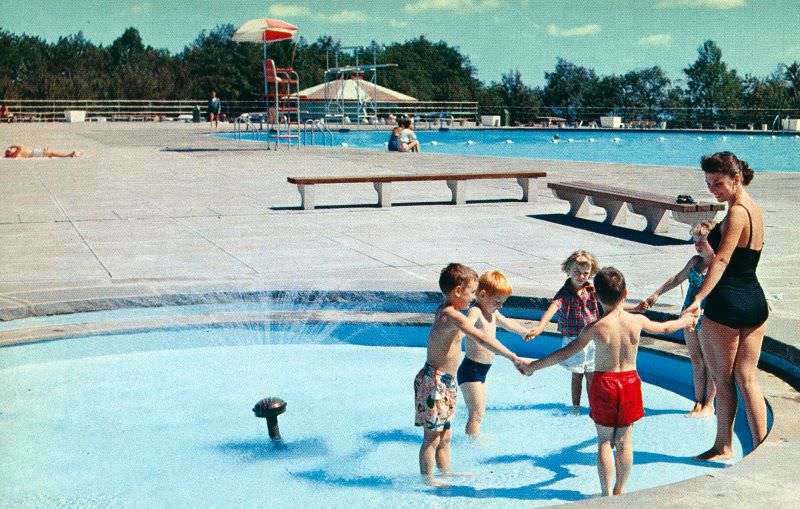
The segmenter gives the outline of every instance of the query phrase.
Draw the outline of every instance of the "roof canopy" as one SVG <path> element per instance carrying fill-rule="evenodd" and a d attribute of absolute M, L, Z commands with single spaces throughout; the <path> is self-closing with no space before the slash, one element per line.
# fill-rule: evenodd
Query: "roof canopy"
<path fill-rule="evenodd" d="M 362 79 L 346 79 L 327 82 L 327 99 L 332 100 L 390 102 L 418 102 L 415 98 Z M 326 99 L 325 82 L 300 91 L 300 96 L 305 96 L 304 100 L 321 101 Z"/>

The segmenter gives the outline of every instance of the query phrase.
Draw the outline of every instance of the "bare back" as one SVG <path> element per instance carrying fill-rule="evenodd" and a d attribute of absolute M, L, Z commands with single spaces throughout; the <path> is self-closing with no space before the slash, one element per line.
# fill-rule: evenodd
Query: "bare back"
<path fill-rule="evenodd" d="M 620 309 L 606 315 L 592 325 L 588 331 L 595 344 L 595 371 L 601 371 L 620 372 L 636 370 L 636 360 L 642 327 L 641 315 L 635 315 Z"/>
<path fill-rule="evenodd" d="M 436 310 L 434 321 L 428 336 L 427 358 L 426 362 L 431 366 L 437 370 L 455 375 L 457 370 L 461 355 L 461 339 L 463 334 L 455 321 L 448 317 L 444 312 L 445 307 L 441 307 Z"/>

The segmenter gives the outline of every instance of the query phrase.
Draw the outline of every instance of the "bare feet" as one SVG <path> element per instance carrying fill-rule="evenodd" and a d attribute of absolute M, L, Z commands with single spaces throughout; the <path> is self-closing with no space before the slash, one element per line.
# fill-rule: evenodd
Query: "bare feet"
<path fill-rule="evenodd" d="M 698 401 L 696 401 L 691 411 L 686 414 L 687 417 L 694 418 L 698 418 L 699 414 L 700 410 L 701 412 L 702 404 Z"/>
<path fill-rule="evenodd" d="M 71 157 L 79 157 L 83 154 L 79 151 L 74 151 L 71 153 Z"/>
<path fill-rule="evenodd" d="M 580 405 L 573 405 L 573 407 L 572 411 L 573 415 L 581 415 L 581 409 Z"/>
<path fill-rule="evenodd" d="M 714 403 L 712 402 L 702 406 L 696 417 L 701 418 L 709 417 L 714 415 L 715 411 Z"/>
<path fill-rule="evenodd" d="M 725 448 L 722 452 L 715 447 L 712 448 L 699 455 L 694 458 L 702 461 L 730 461 L 733 457 L 732 451 L 728 448 Z"/>

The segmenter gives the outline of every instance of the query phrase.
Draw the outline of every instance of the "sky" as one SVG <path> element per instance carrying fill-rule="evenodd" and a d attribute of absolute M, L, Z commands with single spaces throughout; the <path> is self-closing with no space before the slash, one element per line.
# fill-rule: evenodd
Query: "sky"
<path fill-rule="evenodd" d="M 539 86 L 545 83 L 544 74 L 553 70 L 558 57 L 595 70 L 601 76 L 659 65 L 672 80 L 686 79 L 682 71 L 697 59 L 697 49 L 705 40 L 713 39 L 722 50 L 724 61 L 741 75 L 750 74 L 765 78 L 780 65 L 800 60 L 800 0 L 368 0 L 284 0 L 280 1 L 228 0 L 209 1 L 193 0 L 8 0 L 15 8 L 3 8 L 0 29 L 14 33 L 36 35 L 50 42 L 79 31 L 95 44 L 109 45 L 128 27 L 137 27 L 146 45 L 176 53 L 195 40 L 200 32 L 228 23 L 237 27 L 249 19 L 265 17 L 279 18 L 299 26 L 301 36 L 311 41 L 328 34 L 346 46 L 395 43 L 423 36 L 432 41 L 443 41 L 468 56 L 482 82 L 498 81 L 508 70 L 519 70 L 526 85 Z"/>

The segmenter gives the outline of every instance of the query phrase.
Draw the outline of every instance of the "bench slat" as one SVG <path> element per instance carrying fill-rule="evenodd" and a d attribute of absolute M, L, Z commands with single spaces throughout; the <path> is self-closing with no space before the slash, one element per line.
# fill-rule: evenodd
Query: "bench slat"
<path fill-rule="evenodd" d="M 393 182 L 434 181 L 445 181 L 452 192 L 452 204 L 462 204 L 466 202 L 465 189 L 466 180 L 514 178 L 522 189 L 522 200 L 528 202 L 535 201 L 535 179 L 547 176 L 546 172 L 497 172 L 495 173 L 467 173 L 455 174 L 451 173 L 425 174 L 342 176 L 308 177 L 288 177 L 287 182 L 296 185 L 301 196 L 301 207 L 305 210 L 310 210 L 314 208 L 314 185 L 322 184 L 372 183 L 378 195 L 378 205 L 382 207 L 391 207 L 391 188 Z"/>
<path fill-rule="evenodd" d="M 428 174 L 384 175 L 346 176 L 293 177 L 288 177 L 287 182 L 294 184 L 308 185 L 323 184 L 367 183 L 378 182 L 428 181 L 445 180 L 463 180 L 486 179 L 523 178 L 539 178 L 546 177 L 546 172 L 504 172 L 500 173 L 474 173 L 452 174 Z"/>

